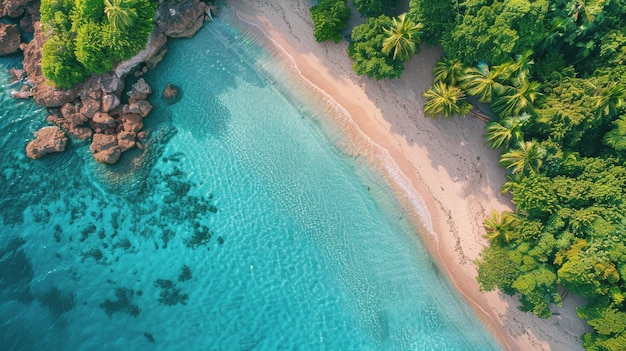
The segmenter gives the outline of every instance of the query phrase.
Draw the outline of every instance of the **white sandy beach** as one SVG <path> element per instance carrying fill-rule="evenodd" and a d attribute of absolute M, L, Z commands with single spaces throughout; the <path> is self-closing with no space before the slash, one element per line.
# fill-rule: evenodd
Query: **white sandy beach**
<path fill-rule="evenodd" d="M 473 262 L 487 242 L 482 236 L 484 232 L 482 220 L 493 209 L 500 211 L 511 207 L 510 199 L 500 194 L 500 187 L 505 182 L 504 170 L 497 166 L 498 153 L 485 147 L 483 141 L 484 122 L 470 116 L 445 119 L 430 119 L 423 116 L 421 95 L 432 83 L 432 69 L 442 50 L 422 45 L 422 53 L 410 60 L 401 79 L 376 81 L 370 78 L 357 76 L 351 69 L 352 62 L 346 54 L 347 42 L 336 43 L 316 43 L 309 15 L 310 2 L 297 0 L 276 2 L 252 0 L 232 0 L 227 4 L 247 21 L 254 23 L 294 59 L 303 76 L 328 94 L 348 111 L 355 126 L 348 134 L 355 139 L 364 138 L 378 146 L 395 161 L 393 168 L 379 166 L 409 213 L 413 211 L 411 199 L 421 197 L 428 208 L 432 224 L 424 223 L 424 218 L 417 215 L 411 217 L 423 234 L 423 238 L 435 260 L 497 338 L 506 350 L 583 350 L 578 336 L 586 330 L 585 323 L 576 317 L 575 306 L 582 304 L 579 298 L 571 295 L 566 298 L 563 307 L 553 306 L 554 316 L 548 321 L 517 310 L 517 300 L 498 292 L 481 293 L 475 280 L 476 270 Z M 398 177 L 391 174 L 399 168 L 409 184 L 400 185 L 396 183 Z M 381 162 L 379 153 L 365 154 L 374 163 Z"/>

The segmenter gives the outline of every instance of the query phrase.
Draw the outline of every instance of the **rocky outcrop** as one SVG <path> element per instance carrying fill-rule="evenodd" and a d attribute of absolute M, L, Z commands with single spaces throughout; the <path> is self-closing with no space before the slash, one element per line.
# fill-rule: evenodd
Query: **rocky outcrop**
<path fill-rule="evenodd" d="M 208 6 L 205 3 L 198 0 L 183 0 L 179 2 L 169 1 L 165 0 L 160 3 L 155 16 L 155 20 L 158 29 L 168 37 L 177 38 L 183 37 L 190 38 L 202 27 Z"/>
<path fill-rule="evenodd" d="M 121 105 L 121 94 L 124 89 L 124 80 L 134 69 L 137 76 L 152 68 L 160 61 L 167 50 L 166 45 L 167 37 L 192 37 L 202 26 L 206 13 L 212 13 L 205 3 L 198 0 L 161 0 L 155 15 L 155 29 L 149 38 L 146 48 L 129 60 L 119 63 L 113 72 L 89 77 L 84 83 L 69 90 L 56 89 L 46 80 L 41 71 L 41 49 L 47 38 L 38 21 L 39 17 L 37 0 L 29 5 L 32 0 L 0 0 L 0 13 L 10 12 L 23 17 L 19 20 L 25 31 L 34 31 L 33 38 L 28 44 L 19 44 L 19 31 L 17 44 L 24 53 L 23 65 L 25 74 L 16 71 L 15 78 L 21 80 L 26 77 L 27 81 L 19 91 L 12 92 L 15 97 L 24 98 L 33 97 L 39 105 L 49 108 L 50 114 L 47 119 L 61 133 L 60 127 L 74 139 L 81 140 L 92 138 L 90 148 L 96 161 L 111 164 L 117 162 L 123 152 L 135 147 L 144 148 L 142 143 L 148 134 L 143 128 L 143 120 L 151 111 L 153 107 L 147 98 L 153 91 L 143 78 L 139 79 L 128 93 L 128 104 Z M 181 94 L 177 87 L 169 85 L 163 96 L 169 101 L 179 101 Z M 43 148 L 33 141 L 33 145 L 28 148 L 34 156 L 51 148 Z M 0 49 L 13 50 L 13 46 L 1 44 Z"/>
<path fill-rule="evenodd" d="M 123 83 L 109 76 L 93 76 L 85 82 L 80 93 L 80 98 L 73 102 L 66 103 L 55 113 L 49 116 L 47 121 L 65 129 L 74 139 L 83 140 L 93 136 L 90 148 L 96 161 L 111 164 L 116 162 L 122 153 L 136 146 L 137 135 L 143 127 L 143 118 L 147 116 L 152 109 L 152 105 L 146 100 L 152 89 L 142 78 L 134 85 L 127 95 L 135 97 L 129 99 L 129 103 L 119 107 L 120 98 L 116 95 Z"/>
<path fill-rule="evenodd" d="M 116 163 L 119 159 L 121 155 L 121 150 L 117 143 L 117 137 L 114 135 L 98 134 L 94 134 L 90 148 L 96 161 L 103 163 L 112 164 Z"/>
<path fill-rule="evenodd" d="M 129 98 L 137 100 L 142 100 L 146 99 L 148 95 L 152 93 L 152 89 L 151 88 L 142 77 L 132 86 L 132 88 L 128 93 Z"/>
<path fill-rule="evenodd" d="M 14 24 L 6 24 L 0 23 L 0 56 L 16 53 L 19 50 L 21 41 L 20 34 L 18 27 Z"/>
<path fill-rule="evenodd" d="M 171 105 L 177 102 L 181 99 L 182 95 L 182 93 L 179 87 L 175 85 L 169 84 L 167 84 L 162 93 L 162 97 Z"/>
<path fill-rule="evenodd" d="M 49 126 L 41 129 L 35 133 L 35 139 L 27 144 L 26 149 L 27 156 L 32 159 L 38 159 L 50 153 L 64 151 L 66 146 L 67 138 L 61 129 L 55 126 Z"/>

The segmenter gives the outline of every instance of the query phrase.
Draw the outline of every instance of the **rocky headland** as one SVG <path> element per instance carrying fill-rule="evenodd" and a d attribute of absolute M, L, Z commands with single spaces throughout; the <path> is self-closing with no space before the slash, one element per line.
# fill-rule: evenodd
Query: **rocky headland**
<path fill-rule="evenodd" d="M 147 99 L 153 90 L 141 77 L 128 92 L 128 103 L 121 104 L 126 78 L 130 73 L 138 76 L 155 67 L 167 51 L 167 38 L 190 38 L 217 12 L 217 7 L 198 0 L 160 0 L 155 15 L 154 29 L 147 42 L 146 48 L 128 60 L 117 64 L 113 71 L 100 75 L 92 75 L 83 83 L 68 90 L 57 89 L 43 75 L 41 70 L 42 46 L 48 38 L 39 21 L 39 0 L 0 0 L 0 17 L 8 17 L 13 24 L 0 24 L 0 55 L 13 54 L 21 50 L 23 54 L 23 69 L 11 70 L 16 80 L 23 82 L 19 90 L 12 93 L 15 98 L 33 98 L 37 104 L 48 108 L 50 114 L 46 120 L 56 128 L 44 127 L 26 147 L 28 157 L 37 159 L 51 152 L 60 152 L 65 149 L 66 133 L 74 140 L 91 140 L 90 150 L 97 162 L 112 164 L 118 161 L 122 153 L 135 147 L 141 148 L 149 133 L 143 130 L 143 119 L 151 112 L 152 106 Z M 180 92 L 169 86 L 163 93 L 166 99 L 173 101 L 180 97 Z M 31 37 L 31 41 L 25 42 L 24 37 Z"/>

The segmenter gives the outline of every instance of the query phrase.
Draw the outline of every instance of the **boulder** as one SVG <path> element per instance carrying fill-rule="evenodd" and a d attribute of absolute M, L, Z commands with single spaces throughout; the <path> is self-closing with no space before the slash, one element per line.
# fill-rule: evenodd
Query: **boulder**
<path fill-rule="evenodd" d="M 25 11 L 28 5 L 32 0 L 0 0 L 0 17 L 6 16 L 14 18 L 20 17 Z"/>
<path fill-rule="evenodd" d="M 13 77 L 12 82 L 20 81 L 26 78 L 26 71 L 22 69 L 12 68 L 10 69 L 10 73 Z"/>
<path fill-rule="evenodd" d="M 92 137 L 93 132 L 92 129 L 86 126 L 82 126 L 76 119 L 79 118 L 84 123 L 87 119 L 79 113 L 69 115 L 70 120 L 64 118 L 56 115 L 51 115 L 47 117 L 46 121 L 59 127 L 66 131 L 71 137 L 77 140 L 84 140 Z"/>
<path fill-rule="evenodd" d="M 113 94 L 119 96 L 124 88 L 124 81 L 119 78 L 113 72 L 109 72 L 102 75 L 100 81 L 101 89 L 104 93 L 109 94 Z"/>
<path fill-rule="evenodd" d="M 41 129 L 35 133 L 35 139 L 27 144 L 26 151 L 27 156 L 32 159 L 38 159 L 52 152 L 61 152 L 65 150 L 67 138 L 61 129 L 55 126 L 49 126 Z"/>
<path fill-rule="evenodd" d="M 31 90 L 22 90 L 18 91 L 11 91 L 11 94 L 13 98 L 20 99 L 25 99 L 30 98 L 34 96 L 34 92 Z"/>
<path fill-rule="evenodd" d="M 131 113 L 124 113 L 119 117 L 119 121 L 121 126 L 120 130 L 123 131 L 136 133 L 140 131 L 143 126 L 142 118 L 140 115 Z"/>
<path fill-rule="evenodd" d="M 28 12 L 30 12 L 27 8 L 27 10 L 23 17 L 20 19 L 19 26 L 22 32 L 31 33 L 35 32 L 34 31 L 33 20 L 33 16 Z"/>
<path fill-rule="evenodd" d="M 15 24 L 8 24 L 0 23 L 0 56 L 11 54 L 16 52 L 20 49 L 20 45 L 21 39 L 19 30 Z"/>
<path fill-rule="evenodd" d="M 155 15 L 155 22 L 158 29 L 167 36 L 175 38 L 183 37 L 190 38 L 202 27 L 207 6 L 205 3 L 198 0 L 182 0 L 178 2 L 168 1 L 161 1 Z"/>
<path fill-rule="evenodd" d="M 81 99 L 82 103 L 82 106 L 80 110 L 81 113 L 88 118 L 93 118 L 93 117 L 96 113 L 100 111 L 100 102 L 92 98 Z"/>
<path fill-rule="evenodd" d="M 101 79 L 101 75 L 94 74 L 85 80 L 80 91 L 80 96 L 81 100 L 93 99 L 98 102 L 100 102 L 102 98 Z"/>
<path fill-rule="evenodd" d="M 135 145 L 136 138 L 136 134 L 133 132 L 127 132 L 123 131 L 117 135 L 117 142 L 121 152 L 124 152 L 134 147 Z"/>
<path fill-rule="evenodd" d="M 143 78 L 140 78 L 134 85 L 133 83 L 132 89 L 126 94 L 132 99 L 139 100 L 143 100 L 147 99 L 148 95 L 152 93 L 152 90 L 150 86 L 146 82 Z"/>
<path fill-rule="evenodd" d="M 80 113 L 80 108 L 76 104 L 72 102 L 68 102 L 61 107 L 59 111 L 63 117 L 63 118 L 68 119 L 71 115 L 76 113 Z"/>
<path fill-rule="evenodd" d="M 112 164 L 116 163 L 119 159 L 121 155 L 121 151 L 117 143 L 117 139 L 115 135 L 95 134 L 93 136 L 92 143 L 90 149 L 96 161 L 103 163 Z"/>
<path fill-rule="evenodd" d="M 182 93 L 179 87 L 175 85 L 169 84 L 167 84 L 162 93 L 163 98 L 170 104 L 173 104 L 177 102 L 181 99 L 182 95 Z"/>
<path fill-rule="evenodd" d="M 116 123 L 115 119 L 108 114 L 104 112 L 98 112 L 96 113 L 95 113 L 92 119 L 93 122 L 99 124 L 104 124 L 108 126 L 109 127 L 114 127 Z"/>
<path fill-rule="evenodd" d="M 109 112 L 120 105 L 120 99 L 114 94 L 105 94 L 102 98 L 102 104 L 101 108 L 102 112 Z"/>
<path fill-rule="evenodd" d="M 124 106 L 125 107 L 121 110 L 125 113 L 139 114 L 142 118 L 147 116 L 153 107 L 148 100 L 138 100 L 130 99 L 129 104 Z"/>
<path fill-rule="evenodd" d="M 76 126 L 78 127 L 73 127 L 67 131 L 74 139 L 79 140 L 85 140 L 91 138 L 93 134 L 93 130 L 89 127 L 83 126 Z"/>
<path fill-rule="evenodd" d="M 68 122 L 70 128 L 65 129 L 70 129 L 81 125 L 88 121 L 87 117 L 82 114 L 80 110 L 79 106 L 73 103 L 67 103 L 61 107 L 60 112 L 64 119 Z"/>

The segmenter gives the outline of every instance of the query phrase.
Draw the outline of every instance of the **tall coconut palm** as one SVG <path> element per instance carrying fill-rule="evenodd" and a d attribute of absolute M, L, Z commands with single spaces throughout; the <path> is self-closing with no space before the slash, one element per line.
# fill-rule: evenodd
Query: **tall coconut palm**
<path fill-rule="evenodd" d="M 496 98 L 492 106 L 495 112 L 501 115 L 515 115 L 524 112 L 534 112 L 533 104 L 537 96 L 541 94 L 540 91 L 541 86 L 538 82 L 528 81 L 521 76 L 513 79 L 513 86 L 505 88 L 503 94 L 502 94 Z"/>
<path fill-rule="evenodd" d="M 470 95 L 477 97 L 482 102 L 489 103 L 502 92 L 503 88 L 501 81 L 505 72 L 502 67 L 496 67 L 491 70 L 487 64 L 479 64 L 478 67 L 467 68 L 464 72 L 461 82 L 461 87 Z"/>
<path fill-rule="evenodd" d="M 463 65 L 460 60 L 456 58 L 449 59 L 445 57 L 436 62 L 435 67 L 433 71 L 434 80 L 443 82 L 449 86 L 457 86 L 463 76 Z"/>
<path fill-rule="evenodd" d="M 424 113 L 429 116 L 434 117 L 440 114 L 446 117 L 454 115 L 459 115 L 468 113 L 471 106 L 465 100 L 465 95 L 459 87 L 454 86 L 448 87 L 444 82 L 436 81 L 432 88 L 426 91 L 423 95 L 427 100 L 424 106 Z"/>
<path fill-rule="evenodd" d="M 563 37 L 567 26 L 567 22 L 564 18 L 557 17 L 552 20 L 547 31 L 545 31 L 540 40 L 535 46 L 535 50 L 538 55 L 542 56 L 548 49 L 561 46 L 558 40 Z"/>
<path fill-rule="evenodd" d="M 529 115 L 523 114 L 522 116 L 506 117 L 499 121 L 492 121 L 487 124 L 485 138 L 486 144 L 492 149 L 501 149 L 506 153 L 511 147 L 516 147 L 523 138 L 523 132 L 521 131 L 521 127 L 525 121 L 529 118 Z"/>
<path fill-rule="evenodd" d="M 485 236 L 492 244 L 496 243 L 503 244 L 507 243 L 511 238 L 512 232 L 518 221 L 518 219 L 514 213 L 504 211 L 500 214 L 494 209 L 489 216 L 485 217 L 483 224 L 486 232 Z"/>
<path fill-rule="evenodd" d="M 517 175 L 529 175 L 538 173 L 542 163 L 543 158 L 545 155 L 545 149 L 535 140 L 530 141 L 524 141 L 519 144 L 519 148 L 511 150 L 501 156 L 499 163 L 508 169 L 511 169 L 512 174 Z"/>
<path fill-rule="evenodd" d="M 124 30 L 132 26 L 137 18 L 137 14 L 135 9 L 128 6 L 127 0 L 104 0 L 105 4 L 105 13 L 108 19 L 110 24 L 114 27 L 120 30 Z"/>
<path fill-rule="evenodd" d="M 413 55 L 417 53 L 418 46 L 421 42 L 420 35 L 423 29 L 423 24 L 414 22 L 414 21 L 407 17 L 407 13 L 404 13 L 395 18 L 394 17 L 392 27 L 385 29 L 385 33 L 386 37 L 383 42 L 382 52 L 386 55 L 392 54 L 393 60 L 397 59 L 401 61 L 408 61 Z"/>
<path fill-rule="evenodd" d="M 599 117 L 611 117 L 615 116 L 619 114 L 621 108 L 624 107 L 624 102 L 626 98 L 626 86 L 617 82 L 615 82 L 606 88 L 601 91 L 600 95 L 597 96 L 596 110 Z"/>
<path fill-rule="evenodd" d="M 508 69 L 510 70 L 512 77 L 516 78 L 527 79 L 529 76 L 531 68 L 535 61 L 532 59 L 533 51 L 529 49 L 522 54 L 515 55 L 514 60 L 509 63 Z"/>

